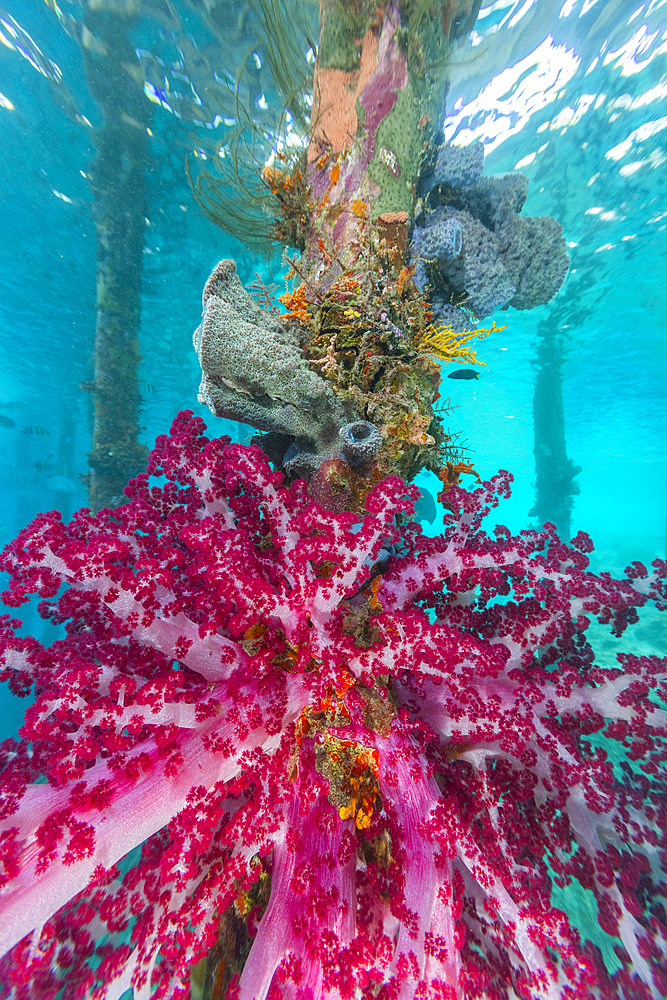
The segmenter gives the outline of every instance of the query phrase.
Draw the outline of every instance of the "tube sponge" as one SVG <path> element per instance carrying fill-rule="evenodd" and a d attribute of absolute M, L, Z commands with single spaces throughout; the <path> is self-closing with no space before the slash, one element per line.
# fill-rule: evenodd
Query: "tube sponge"
<path fill-rule="evenodd" d="M 373 424 L 367 421 L 358 421 L 348 424 L 341 428 L 339 433 L 342 443 L 342 455 L 350 465 L 362 465 L 372 460 L 377 453 L 382 443 L 382 439 L 379 429 Z"/>

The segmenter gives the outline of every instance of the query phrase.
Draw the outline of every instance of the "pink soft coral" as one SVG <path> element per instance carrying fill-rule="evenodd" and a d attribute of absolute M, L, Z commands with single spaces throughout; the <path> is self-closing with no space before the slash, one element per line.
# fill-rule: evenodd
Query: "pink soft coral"
<path fill-rule="evenodd" d="M 648 598 L 663 602 L 664 563 L 650 572 L 636 563 L 622 582 L 588 573 L 586 537 L 567 549 L 551 531 L 485 534 L 479 521 L 509 488 L 506 474 L 471 494 L 455 489 L 444 536 L 428 540 L 409 521 L 411 490 L 392 478 L 370 493 L 364 520 L 314 504 L 303 482 L 285 489 L 259 450 L 203 437 L 203 422 L 184 412 L 156 444 L 147 474 L 131 483 L 129 504 L 96 516 L 82 510 L 65 526 L 55 512 L 40 517 L 5 551 L 2 564 L 12 577 L 5 601 L 14 607 L 39 592 L 42 614 L 67 629 L 47 650 L 5 617 L 0 636 L 5 678 L 16 693 L 36 692 L 18 743 L 3 744 L 0 825 L 1 996 L 33 1000 L 118 997 L 132 984 L 135 998 L 188 996 L 191 967 L 215 945 L 221 913 L 233 905 L 255 935 L 249 959 L 229 995 L 239 998 L 411 998 L 664 996 L 665 794 L 659 783 L 666 664 L 647 657 L 624 656 L 621 669 L 598 669 L 584 634 L 593 616 L 621 632 Z M 575 879 L 596 894 L 602 927 L 622 939 L 622 970 L 610 982 L 590 945 L 583 947 L 563 914 L 550 905 L 551 878 L 561 886 Z M 587 738 L 598 731 L 624 752 L 615 764 Z"/>

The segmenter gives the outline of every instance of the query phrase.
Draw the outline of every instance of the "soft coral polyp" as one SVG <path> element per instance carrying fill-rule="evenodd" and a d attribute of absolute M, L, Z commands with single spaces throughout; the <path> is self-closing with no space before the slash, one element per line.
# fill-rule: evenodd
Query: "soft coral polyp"
<path fill-rule="evenodd" d="M 470 494 L 454 487 L 443 537 L 426 539 L 408 519 L 414 494 L 396 478 L 378 484 L 369 495 L 363 519 L 319 507 L 302 482 L 285 488 L 259 449 L 204 438 L 202 421 L 182 412 L 151 454 L 148 471 L 128 486 L 128 504 L 95 516 L 82 510 L 65 526 L 56 512 L 41 515 L 3 552 L 2 566 L 11 576 L 4 603 L 15 608 L 37 592 L 43 615 L 66 628 L 50 647 L 17 634 L 18 622 L 5 615 L 0 628 L 2 675 L 16 694 L 35 693 L 18 742 L 1 746 L 0 863 L 0 995 L 22 1000 L 118 997 L 131 985 L 136 999 L 187 997 L 191 970 L 215 944 L 223 911 L 235 905 L 255 936 L 250 956 L 228 992 L 239 1000 L 291 998 L 525 998 L 663 997 L 666 798 L 660 780 L 665 734 L 665 661 L 626 653 L 619 668 L 598 667 L 584 633 L 594 617 L 621 633 L 649 599 L 664 605 L 664 563 L 632 567 L 623 581 L 588 572 L 589 539 L 579 535 L 568 549 L 548 527 L 539 532 L 483 531 L 482 518 L 510 488 L 506 473 Z M 551 900 L 552 880 L 562 887 L 574 881 L 595 893 L 601 927 L 618 938 L 619 971 L 609 979 L 591 943 L 583 943 Z M 605 749 L 593 749 L 588 736 L 605 734 Z M 270 878 L 268 900 L 256 890 Z"/>

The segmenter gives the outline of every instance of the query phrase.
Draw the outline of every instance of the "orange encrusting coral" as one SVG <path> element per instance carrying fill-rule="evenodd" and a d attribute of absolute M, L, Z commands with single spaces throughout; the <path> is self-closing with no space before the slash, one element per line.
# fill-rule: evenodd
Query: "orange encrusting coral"
<path fill-rule="evenodd" d="M 382 605 L 377 595 L 382 583 L 382 578 L 379 574 L 370 581 L 370 596 L 368 599 L 369 606 L 372 611 L 383 611 Z"/>
<path fill-rule="evenodd" d="M 295 320 L 306 325 L 312 318 L 312 314 L 309 312 L 305 285 L 301 284 L 292 291 L 287 291 L 282 295 L 278 297 L 279 301 L 286 307 L 286 312 L 280 315 L 282 319 Z"/>
<path fill-rule="evenodd" d="M 339 807 L 339 815 L 342 820 L 353 819 L 358 830 L 369 828 L 379 794 L 379 755 L 377 749 L 368 749 L 352 741 L 335 739 L 341 750 L 332 747 L 330 756 L 334 764 L 341 762 L 348 763 L 351 754 L 351 772 L 349 776 L 349 804 Z"/>
<path fill-rule="evenodd" d="M 358 130 L 357 102 L 376 68 L 378 49 L 378 32 L 368 29 L 362 41 L 359 69 L 353 72 L 329 67 L 321 67 L 319 58 L 316 64 L 314 85 L 315 103 L 313 118 L 313 129 L 308 154 L 308 162 L 313 163 L 319 158 L 321 145 L 325 143 L 338 153 L 350 148 Z"/>
<path fill-rule="evenodd" d="M 478 483 L 483 483 L 480 476 L 472 464 L 463 462 L 452 463 L 451 461 L 447 461 L 445 466 L 441 467 L 437 472 L 438 477 L 443 484 L 443 490 L 439 493 L 437 498 L 439 502 L 445 503 L 445 495 L 451 487 L 456 485 L 459 482 L 460 476 L 463 473 L 475 476 Z"/>
<path fill-rule="evenodd" d="M 316 768 L 329 782 L 329 799 L 337 809 L 341 819 L 353 819 L 358 830 L 366 829 L 370 826 L 373 813 L 381 804 L 379 781 L 379 751 L 375 748 L 368 748 L 354 740 L 342 739 L 332 734 L 331 727 L 348 726 L 351 720 L 344 701 L 345 695 L 355 683 L 354 677 L 346 671 L 340 676 L 337 689 L 329 689 L 328 694 L 317 703 L 304 707 L 296 724 L 294 770 L 296 775 L 296 756 L 304 738 L 316 739 Z"/>
<path fill-rule="evenodd" d="M 397 280 L 397 291 L 400 298 L 404 297 L 407 291 L 410 282 L 415 272 L 415 265 L 407 265 L 402 268 Z"/>
<path fill-rule="evenodd" d="M 302 172 L 298 169 L 295 174 L 291 173 L 287 173 L 273 166 L 265 166 L 261 173 L 262 178 L 268 186 L 271 194 L 276 195 L 282 193 L 291 191 L 295 186 L 297 182 L 301 182 L 303 178 Z"/>
<path fill-rule="evenodd" d="M 341 170 L 339 162 L 335 162 L 332 167 L 329 176 L 329 183 L 320 200 L 315 206 L 316 211 L 321 212 L 330 203 L 330 194 L 338 182 L 340 176 Z"/>

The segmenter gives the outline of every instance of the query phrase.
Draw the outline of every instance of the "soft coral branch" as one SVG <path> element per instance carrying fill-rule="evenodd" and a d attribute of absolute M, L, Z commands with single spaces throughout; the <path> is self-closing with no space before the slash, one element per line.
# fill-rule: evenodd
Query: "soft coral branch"
<path fill-rule="evenodd" d="M 630 566 L 624 580 L 590 573 L 585 536 L 565 547 L 552 531 L 486 534 L 481 520 L 510 488 L 506 473 L 470 494 L 453 487 L 444 536 L 427 540 L 409 519 L 413 492 L 393 478 L 372 489 L 363 516 L 328 512 L 313 500 L 303 482 L 284 487 L 259 450 L 204 438 L 202 423 L 186 412 L 156 444 L 147 471 L 128 487 L 128 504 L 95 516 L 82 510 L 65 526 L 54 513 L 37 518 L 1 556 L 11 583 L 4 600 L 13 608 L 39 593 L 41 614 L 66 630 L 49 648 L 19 633 L 17 620 L 0 621 L 1 675 L 18 695 L 35 694 L 18 741 L 0 748 L 0 942 L 0 995 L 15 1000 L 117 998 L 131 985 L 137 999 L 187 997 L 190 970 L 216 943 L 222 911 L 230 907 L 255 941 L 245 968 L 228 991 L 242 1000 L 304 996 L 349 1000 L 365 992 L 379 999 L 663 997 L 666 797 L 663 784 L 666 662 L 622 653 L 619 668 L 599 668 L 585 634 L 594 618 L 620 636 L 648 600 L 664 607 L 664 563 Z M 621 970 L 611 979 L 550 899 L 553 880 L 561 887 L 574 882 L 595 893 L 602 929 L 617 937 Z"/>

